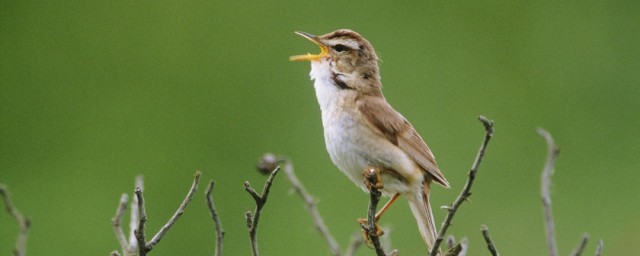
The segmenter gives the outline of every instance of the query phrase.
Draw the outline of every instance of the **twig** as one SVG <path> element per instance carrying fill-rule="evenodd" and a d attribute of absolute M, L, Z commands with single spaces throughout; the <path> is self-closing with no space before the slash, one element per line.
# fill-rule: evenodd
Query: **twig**
<path fill-rule="evenodd" d="M 376 185 L 379 182 L 380 178 L 377 170 L 373 168 L 366 170 L 365 178 L 370 192 L 370 200 L 368 210 L 367 219 L 367 223 L 361 225 L 373 245 L 376 252 L 377 256 L 387 256 L 380 242 L 378 231 L 379 231 L 376 224 L 376 219 L 375 217 L 377 209 L 377 205 L 382 194 Z"/>
<path fill-rule="evenodd" d="M 140 187 L 136 187 L 134 192 L 136 196 L 138 204 L 138 216 L 139 214 L 138 227 L 134 231 L 138 246 L 139 256 L 145 256 L 147 252 L 145 247 L 146 243 L 145 226 L 147 220 L 146 211 L 144 203 L 144 199 L 142 190 Z"/>
<path fill-rule="evenodd" d="M 262 195 L 259 195 L 250 185 L 248 181 L 245 181 L 244 186 L 245 190 L 251 195 L 254 200 L 256 204 L 256 208 L 254 212 L 253 217 L 249 210 L 246 211 L 245 215 L 247 222 L 248 231 L 252 248 L 252 255 L 256 256 L 259 255 L 257 242 L 256 233 L 261 211 L 266 203 L 268 196 L 273 180 L 280 169 L 280 167 L 276 167 L 271 173 L 264 186 L 263 190 Z"/>
<path fill-rule="evenodd" d="M 0 183 L 0 196 L 3 199 L 6 211 L 18 222 L 19 228 L 19 234 L 18 234 L 13 252 L 15 256 L 22 256 L 26 255 L 26 247 L 28 235 L 29 230 L 31 225 L 31 221 L 29 218 L 25 218 L 23 214 L 16 208 L 15 208 L 11 199 L 8 192 L 6 185 Z"/>
<path fill-rule="evenodd" d="M 147 219 L 142 190 L 140 187 L 136 187 L 135 193 L 138 200 L 139 215 L 140 217 L 138 228 L 135 232 L 138 244 L 138 248 L 139 256 L 144 256 L 154 248 L 168 231 L 184 212 L 184 211 L 190 202 L 198 186 L 201 174 L 198 170 L 194 176 L 194 180 L 190 189 L 184 200 L 174 214 L 169 220 L 152 238 L 149 242 L 146 242 L 145 233 L 145 226 Z"/>
<path fill-rule="evenodd" d="M 445 251 L 444 256 L 459 256 L 461 251 L 462 251 L 462 245 L 460 244 L 456 244 L 454 245 L 453 245 Z"/>
<path fill-rule="evenodd" d="M 489 235 L 488 227 L 486 225 L 482 225 L 481 227 L 481 231 L 487 245 L 488 249 L 491 253 L 494 256 L 499 256 L 499 254 L 496 249 L 490 236 Z"/>
<path fill-rule="evenodd" d="M 357 251 L 362 245 L 364 241 L 363 237 L 360 232 L 357 232 L 352 235 L 349 245 L 346 251 L 344 254 L 346 256 L 354 256 Z"/>
<path fill-rule="evenodd" d="M 329 246 L 332 254 L 336 256 L 341 255 L 341 249 L 339 245 L 331 234 L 316 206 L 317 205 L 313 197 L 308 193 L 306 189 L 300 181 L 295 174 L 293 164 L 288 158 L 282 156 L 277 158 L 279 162 L 284 163 L 284 171 L 293 187 L 295 192 L 299 195 L 304 202 L 304 204 L 309 213 L 312 217 L 313 221 L 315 227 L 325 240 Z M 270 158 L 267 154 L 263 159 Z"/>
<path fill-rule="evenodd" d="M 470 190 L 478 170 L 478 168 L 483 158 L 488 144 L 494 133 L 493 126 L 493 121 L 488 120 L 485 116 L 480 116 L 479 119 L 483 124 L 486 132 L 485 136 L 475 160 L 469 172 L 467 181 L 462 191 L 453 203 L 447 207 L 448 213 L 438 235 L 429 255 L 434 256 L 438 254 L 440 244 L 441 244 L 455 214 L 461 204 L 471 195 Z"/>
<path fill-rule="evenodd" d="M 182 216 L 186 208 L 191 201 L 196 191 L 199 184 L 199 180 L 202 172 L 197 171 L 194 177 L 194 180 L 190 189 L 187 195 L 179 207 L 174 214 L 169 220 L 153 237 L 145 246 L 149 252 L 156 246 L 171 227 L 172 225 L 176 223 L 178 219 Z"/>
<path fill-rule="evenodd" d="M 134 255 L 138 249 L 138 245 L 137 238 L 135 232 L 139 225 L 139 203 L 138 198 L 135 194 L 132 199 L 130 210 L 130 222 L 129 226 L 130 230 L 129 239 L 129 247 L 127 251 L 123 251 L 124 256 Z M 143 175 L 137 175 L 135 181 L 134 187 L 140 188 L 141 192 L 144 191 L 144 179 Z"/>
<path fill-rule="evenodd" d="M 121 225 L 122 218 L 126 210 L 128 201 L 128 196 L 125 192 L 121 196 L 115 215 L 112 219 L 112 223 L 115 235 L 119 243 L 124 254 L 128 255 L 127 253 L 129 245 L 125 234 Z M 113 251 L 116 253 L 118 251 Z"/>
<path fill-rule="evenodd" d="M 550 134 L 545 130 L 541 128 L 538 128 L 537 133 L 546 140 L 548 147 L 548 151 L 547 160 L 541 175 L 541 196 L 544 213 L 544 219 L 546 230 L 547 243 L 550 256 L 558 256 L 557 245 L 555 235 L 555 226 L 554 222 L 550 196 L 551 176 L 553 175 L 554 169 L 555 161 L 559 153 L 559 150 Z"/>
<path fill-rule="evenodd" d="M 573 256 L 579 256 L 583 253 L 588 241 L 589 237 L 590 236 L 586 233 L 584 233 L 582 238 L 579 244 L 578 243 L 578 247 L 575 248 L 571 254 Z"/>
<path fill-rule="evenodd" d="M 465 237 L 464 236 L 460 242 L 460 245 L 462 249 L 458 255 L 459 256 L 466 256 L 468 251 L 469 246 L 469 242 L 467 238 Z"/>
<path fill-rule="evenodd" d="M 598 243 L 595 254 L 597 256 L 601 256 L 604 244 L 603 245 L 603 240 L 599 240 Z"/>
<path fill-rule="evenodd" d="M 221 256 L 223 248 L 224 231 L 222 228 L 222 224 L 219 218 L 213 202 L 212 191 L 214 186 L 214 182 L 215 181 L 211 180 L 205 192 L 206 201 L 214 223 L 216 232 L 216 241 L 215 256 Z"/>

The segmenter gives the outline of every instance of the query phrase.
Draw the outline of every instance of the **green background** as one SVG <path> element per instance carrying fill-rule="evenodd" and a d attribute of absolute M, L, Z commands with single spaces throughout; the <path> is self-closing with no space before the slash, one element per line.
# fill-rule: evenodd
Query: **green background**
<path fill-rule="evenodd" d="M 110 221 L 121 193 L 133 191 L 134 176 L 145 174 L 149 235 L 157 231 L 178 206 L 188 189 L 196 169 L 203 172 L 203 184 L 185 214 L 151 254 L 156 255 L 212 255 L 214 247 L 214 230 L 202 193 L 208 180 L 216 180 L 214 196 L 226 232 L 225 255 L 250 255 L 243 211 L 254 203 L 241 186 L 245 180 L 260 188 L 266 178 L 254 170 L 255 162 L 265 152 L 285 154 L 293 158 L 298 175 L 316 199 L 329 227 L 343 248 L 358 227 L 354 220 L 365 215 L 368 196 L 348 181 L 332 164 L 324 148 L 319 110 L 308 74 L 310 64 L 288 62 L 288 56 L 318 51 L 317 47 L 292 32 L 298 30 L 321 35 L 339 28 L 353 28 L 371 41 L 380 56 L 385 95 L 392 105 L 413 123 L 437 155 L 439 165 L 453 186 L 450 190 L 436 188 L 431 195 L 434 207 L 451 203 L 460 191 L 484 133 L 476 117 L 481 114 L 495 120 L 496 132 L 478 176 L 470 203 L 463 205 L 450 230 L 457 237 L 468 236 L 471 255 L 489 255 L 478 228 L 485 223 L 502 255 L 545 255 L 546 249 L 538 184 L 546 153 L 546 143 L 534 133 L 537 126 L 550 130 L 561 148 L 552 193 L 560 255 L 569 254 L 585 231 L 592 235 L 586 254 L 593 254 L 597 238 L 605 240 L 604 255 L 637 255 L 640 251 L 640 157 L 640 1 L 448 1 L 425 3 L 378 1 L 343 2 L 163 1 L 4 1 L 0 2 L 0 181 L 9 185 L 16 206 L 34 220 L 27 247 L 29 255 L 105 255 L 118 248 Z M 284 175 L 277 177 L 257 234 L 263 255 L 329 255 L 328 248 L 316 232 L 299 198 L 291 193 Z M 425 248 L 406 203 L 403 199 L 381 220 L 390 230 L 392 245 L 405 255 L 423 255 Z M 18 227 L 4 211 L 0 215 L 0 255 L 9 255 Z M 444 217 L 444 210 L 435 210 L 438 224 Z M 358 255 L 373 255 L 373 251 L 362 248 Z"/>

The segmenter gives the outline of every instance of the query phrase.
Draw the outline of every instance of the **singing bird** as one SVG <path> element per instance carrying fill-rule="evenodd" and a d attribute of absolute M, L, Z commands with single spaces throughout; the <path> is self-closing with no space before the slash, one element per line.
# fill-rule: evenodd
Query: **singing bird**
<path fill-rule="evenodd" d="M 311 61 L 310 77 L 314 82 L 315 93 L 321 109 L 326 148 L 333 163 L 351 180 L 363 190 L 368 191 L 363 179 L 365 170 L 373 168 L 379 171 L 383 187 L 381 191 L 391 198 L 376 216 L 376 221 L 400 195 L 405 196 L 416 219 L 421 236 L 430 250 L 436 240 L 437 234 L 429 199 L 430 185 L 434 182 L 446 188 L 450 185 L 437 166 L 434 155 L 421 137 L 410 123 L 388 103 L 382 93 L 377 55 L 369 42 L 359 34 L 347 29 L 342 29 L 320 36 L 316 36 L 303 32 L 296 32 L 319 46 L 322 51 L 318 54 L 297 55 L 289 58 L 293 61 Z"/>

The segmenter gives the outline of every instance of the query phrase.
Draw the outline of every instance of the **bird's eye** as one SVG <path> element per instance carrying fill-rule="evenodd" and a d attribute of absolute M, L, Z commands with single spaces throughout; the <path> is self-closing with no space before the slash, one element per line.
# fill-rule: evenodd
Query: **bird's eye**
<path fill-rule="evenodd" d="M 339 52 L 343 52 L 348 50 L 348 47 L 344 45 L 340 44 L 338 44 L 333 47 L 335 51 Z"/>

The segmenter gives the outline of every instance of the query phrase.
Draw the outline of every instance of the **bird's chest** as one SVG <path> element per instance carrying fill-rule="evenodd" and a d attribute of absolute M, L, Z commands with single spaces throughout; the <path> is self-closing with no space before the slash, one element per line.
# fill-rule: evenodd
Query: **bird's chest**
<path fill-rule="evenodd" d="M 367 148 L 371 144 L 369 141 L 372 135 L 370 130 L 363 128 L 362 119 L 349 111 L 333 110 L 327 112 L 323 111 L 323 118 L 324 134 L 326 147 L 331 159 L 336 166 L 350 178 L 355 181 L 361 181 L 362 174 L 367 167 L 379 165 Z"/>
<path fill-rule="evenodd" d="M 388 171 L 394 170 L 395 174 L 383 172 L 381 176 L 385 185 L 383 192 L 388 194 L 405 193 L 411 190 L 404 182 L 419 179 L 413 175 L 421 176 L 420 172 L 415 173 L 415 164 L 409 160 L 405 153 L 400 150 L 383 137 L 373 131 L 365 122 L 362 116 L 350 111 L 341 111 L 323 112 L 323 121 L 325 142 L 327 150 L 333 163 L 353 182 L 366 192 L 363 176 L 364 171 L 369 168 L 377 168 Z"/>

